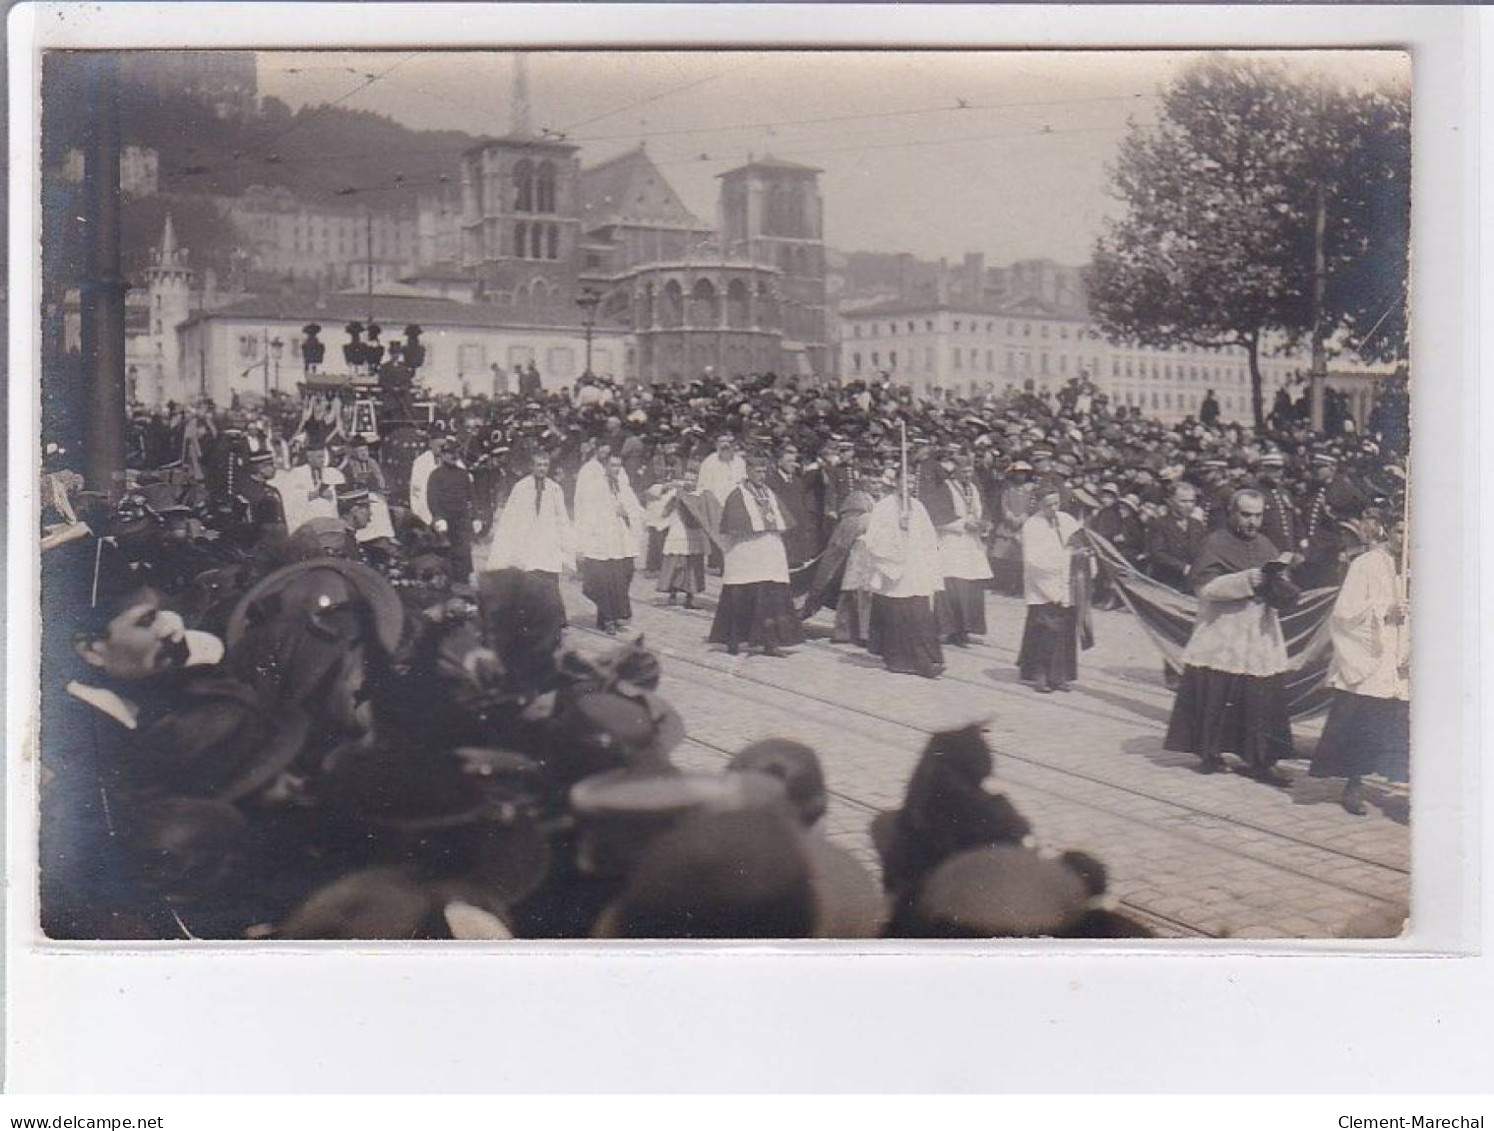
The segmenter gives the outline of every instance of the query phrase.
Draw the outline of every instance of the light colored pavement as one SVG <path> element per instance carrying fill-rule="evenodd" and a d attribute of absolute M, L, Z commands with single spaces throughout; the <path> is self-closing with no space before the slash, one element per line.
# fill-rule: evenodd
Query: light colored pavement
<path fill-rule="evenodd" d="M 1018 682 L 1014 662 L 1025 610 L 1017 599 L 988 597 L 989 636 L 969 649 L 946 649 L 947 673 L 937 681 L 890 673 L 859 648 L 829 644 L 827 613 L 809 624 L 814 638 L 782 658 L 732 657 L 706 642 L 718 580 L 712 577 L 704 609 L 664 608 L 651 579 L 638 576 L 632 586 L 635 616 L 630 630 L 662 657 L 662 693 L 684 717 L 689 739 L 675 756 L 683 767 L 715 771 L 744 744 L 772 735 L 791 737 L 814 746 L 822 759 L 833 800 L 825 821 L 826 833 L 875 868 L 867 827 L 874 812 L 899 806 L 906 783 L 930 732 L 984 719 L 996 759 L 996 775 L 987 788 L 1004 790 L 1033 825 L 1042 846 L 1083 849 L 1104 860 L 1121 903 L 1165 937 L 1316 938 L 1378 933 L 1404 913 L 1409 899 L 1408 797 L 1404 788 L 1367 782 L 1368 815 L 1352 817 L 1336 803 L 1341 782 L 1308 779 L 1305 762 L 1285 764 L 1297 781 L 1290 790 L 1274 789 L 1235 774 L 1200 776 L 1194 758 L 1161 749 L 1172 696 L 1162 685 L 1160 661 L 1133 618 L 1123 612 L 1095 614 L 1096 647 L 1080 656 L 1080 680 L 1071 694 L 1039 695 Z M 571 623 L 568 644 L 589 651 L 614 642 L 593 630 L 594 610 L 569 578 L 563 586 Z M 1321 722 L 1298 726 L 1299 753 L 1310 751 Z"/>

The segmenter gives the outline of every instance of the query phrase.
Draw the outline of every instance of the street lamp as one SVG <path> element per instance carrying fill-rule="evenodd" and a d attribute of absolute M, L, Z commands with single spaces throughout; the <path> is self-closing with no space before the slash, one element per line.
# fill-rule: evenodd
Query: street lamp
<path fill-rule="evenodd" d="M 583 376 L 592 376 L 591 368 L 592 362 L 592 333 L 595 322 L 595 313 L 602 297 L 590 287 L 584 287 L 576 300 L 576 305 L 582 310 L 582 323 L 585 334 L 585 366 Z"/>
<path fill-rule="evenodd" d="M 274 361 L 274 387 L 277 394 L 280 390 L 280 361 L 285 344 L 278 336 L 269 343 Z"/>

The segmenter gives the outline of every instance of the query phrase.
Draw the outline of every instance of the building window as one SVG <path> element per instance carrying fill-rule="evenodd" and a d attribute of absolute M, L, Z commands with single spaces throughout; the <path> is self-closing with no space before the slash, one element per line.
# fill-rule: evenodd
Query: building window
<path fill-rule="evenodd" d="M 1065 324 L 1060 327 L 1060 338 L 1066 340 L 1069 338 L 1069 329 Z"/>
<path fill-rule="evenodd" d="M 910 320 L 907 323 L 907 331 L 911 333 L 915 332 L 916 325 L 914 321 Z"/>
<path fill-rule="evenodd" d="M 961 329 L 961 321 L 956 319 L 953 323 L 953 328 L 954 332 L 959 332 Z"/>
<path fill-rule="evenodd" d="M 537 259 L 543 258 L 544 248 L 543 244 L 544 234 L 544 225 L 535 223 L 530 226 L 530 258 Z"/>
<path fill-rule="evenodd" d="M 1040 325 L 1040 337 L 1046 340 L 1049 336 L 1049 328 L 1048 324 L 1044 323 Z"/>
<path fill-rule="evenodd" d="M 1023 337 L 1031 337 L 1031 323 L 1023 323 Z"/>
<path fill-rule="evenodd" d="M 874 323 L 870 325 L 870 337 L 879 337 L 879 324 Z"/>
<path fill-rule="evenodd" d="M 926 320 L 926 331 L 931 332 L 934 330 L 934 324 L 932 320 Z"/>
<path fill-rule="evenodd" d="M 486 355 L 484 346 L 479 343 L 461 343 L 458 348 L 458 365 L 459 375 L 477 374 L 486 368 Z"/>
<path fill-rule="evenodd" d="M 897 352 L 894 350 L 889 352 L 889 365 L 890 369 L 895 370 L 897 369 Z"/>
<path fill-rule="evenodd" d="M 508 347 L 508 365 L 511 370 L 526 365 L 534 360 L 535 354 L 533 347 L 518 345 Z"/>
<path fill-rule="evenodd" d="M 559 229 L 557 225 L 552 224 L 548 226 L 547 237 L 547 258 L 554 260 L 559 258 Z"/>
<path fill-rule="evenodd" d="M 527 254 L 528 236 L 527 238 L 528 225 L 521 221 L 514 226 L 515 254 L 517 258 L 526 258 Z"/>
<path fill-rule="evenodd" d="M 989 336 L 993 331 L 993 323 L 988 321 L 986 325 L 986 331 Z"/>
<path fill-rule="evenodd" d="M 536 183 L 536 211 L 543 213 L 556 213 L 556 172 L 554 164 L 546 160 L 539 167 Z"/>
<path fill-rule="evenodd" d="M 575 353 L 571 347 L 551 347 L 547 353 L 547 369 L 558 378 L 568 378 L 574 375 Z"/>
<path fill-rule="evenodd" d="M 889 322 L 889 335 L 894 337 L 897 333 L 897 324 L 894 322 Z"/>
<path fill-rule="evenodd" d="M 1007 372 L 1013 371 L 1014 367 L 1014 354 L 1012 350 L 1007 350 L 1005 356 L 1005 367 Z"/>
<path fill-rule="evenodd" d="M 527 159 L 522 159 L 515 166 L 513 171 L 514 193 L 514 212 L 534 212 L 534 171 L 532 163 Z"/>
<path fill-rule="evenodd" d="M 862 367 L 862 356 L 858 351 L 852 354 L 852 363 L 853 371 L 859 373 Z"/>
<path fill-rule="evenodd" d="M 1152 410 L 1156 410 L 1160 407 L 1159 400 L 1159 395 L 1154 389 L 1150 396 Z"/>
<path fill-rule="evenodd" d="M 987 372 L 994 372 L 994 350 L 987 350 L 985 356 L 986 363 L 985 366 Z"/>

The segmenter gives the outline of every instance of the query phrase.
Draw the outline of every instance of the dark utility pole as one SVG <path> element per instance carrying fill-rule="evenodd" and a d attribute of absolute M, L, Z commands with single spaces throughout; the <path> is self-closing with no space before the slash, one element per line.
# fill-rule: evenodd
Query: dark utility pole
<path fill-rule="evenodd" d="M 84 163 L 87 269 L 80 285 L 82 376 L 87 392 L 86 484 L 90 490 L 105 492 L 112 504 L 124 494 L 127 433 L 124 304 L 127 286 L 120 268 L 120 130 L 118 96 L 118 64 L 116 56 L 101 52 L 90 63 L 88 106 L 92 109 Z"/>
<path fill-rule="evenodd" d="M 1316 132 L 1319 138 L 1319 168 L 1315 186 L 1314 245 L 1314 263 L 1312 301 L 1312 348 L 1310 378 L 1310 427 L 1316 433 L 1323 433 L 1327 369 L 1324 336 L 1324 302 L 1326 278 L 1325 245 L 1326 211 L 1324 172 L 1326 160 L 1322 147 L 1326 124 L 1326 106 L 1325 87 L 1318 85 Z"/>

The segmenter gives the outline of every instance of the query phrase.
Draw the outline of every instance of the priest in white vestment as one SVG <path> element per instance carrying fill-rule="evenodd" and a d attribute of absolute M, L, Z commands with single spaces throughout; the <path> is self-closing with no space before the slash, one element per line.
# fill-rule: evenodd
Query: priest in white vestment
<path fill-rule="evenodd" d="M 1077 615 L 1073 599 L 1072 576 L 1075 540 L 1081 525 L 1077 519 L 1061 510 L 1062 484 L 1050 480 L 1038 488 L 1039 511 L 1023 523 L 1021 530 L 1024 593 L 1027 615 L 1018 658 L 1019 675 L 1039 692 L 1068 691 L 1070 683 L 1077 678 Z"/>
<path fill-rule="evenodd" d="M 1343 777 L 1347 782 L 1340 802 L 1351 815 L 1365 814 L 1362 777 L 1376 773 L 1393 782 L 1409 781 L 1409 689 L 1410 634 L 1405 583 L 1399 560 L 1403 530 L 1399 523 L 1388 532 L 1379 514 L 1370 511 L 1359 523 L 1360 537 L 1369 547 L 1351 561 L 1330 618 L 1333 653 L 1328 674 L 1333 699 L 1323 733 L 1313 756 L 1310 773 L 1315 777 Z"/>
<path fill-rule="evenodd" d="M 565 624 L 564 607 L 559 588 L 560 576 L 574 563 L 574 538 L 561 484 L 549 477 L 550 459 L 548 453 L 540 452 L 533 457 L 531 472 L 515 483 L 506 502 L 494 521 L 492 539 L 485 567 L 486 571 L 518 570 L 526 574 L 531 583 L 525 591 L 544 607 L 530 611 L 537 616 L 559 619 L 560 626 Z"/>
<path fill-rule="evenodd" d="M 873 591 L 868 650 L 880 656 L 889 671 L 936 678 L 945 670 L 935 603 L 943 583 L 938 534 L 922 502 L 911 495 L 904 496 L 901 483 L 873 506 L 864 542 L 873 568 L 869 588 Z"/>
<path fill-rule="evenodd" d="M 632 620 L 630 588 L 645 519 L 643 509 L 627 478 L 620 455 L 610 452 L 600 478 L 583 470 L 577 481 L 575 501 L 575 542 L 581 570 L 583 594 L 596 604 L 598 628 L 613 635 Z"/>
<path fill-rule="evenodd" d="M 708 641 L 726 645 L 729 654 L 737 655 L 744 643 L 769 656 L 781 655 L 781 648 L 803 641 L 802 625 L 791 600 L 784 534 L 792 519 L 766 482 L 768 462 L 765 456 L 755 455 L 746 462 L 747 479 L 726 496 L 721 519 L 721 535 L 724 546 L 723 585 Z"/>

